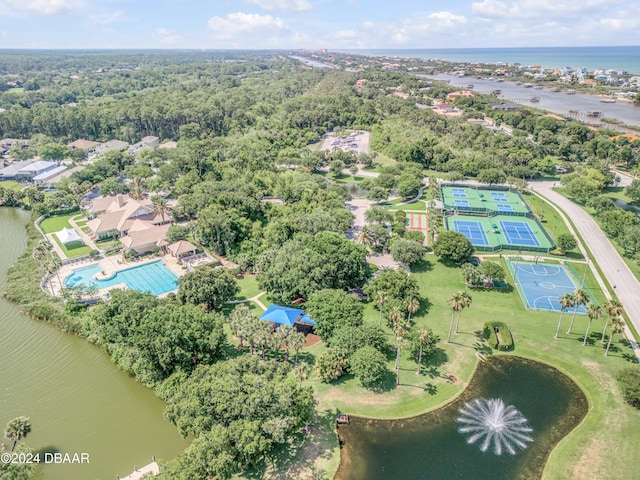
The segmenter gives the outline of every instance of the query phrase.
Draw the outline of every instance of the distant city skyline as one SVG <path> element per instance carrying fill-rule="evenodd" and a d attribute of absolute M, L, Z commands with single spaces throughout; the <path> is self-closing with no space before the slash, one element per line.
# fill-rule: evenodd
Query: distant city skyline
<path fill-rule="evenodd" d="M 640 3 L 635 0 L 402 0 L 393 2 L 369 0 L 0 0 L 0 48 L 165 48 L 248 49 L 299 48 L 355 49 L 507 47 L 625 45 L 640 45 Z"/>

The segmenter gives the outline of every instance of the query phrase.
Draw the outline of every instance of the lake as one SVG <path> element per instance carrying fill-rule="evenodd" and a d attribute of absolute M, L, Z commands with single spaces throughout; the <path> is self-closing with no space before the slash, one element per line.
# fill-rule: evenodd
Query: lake
<path fill-rule="evenodd" d="M 140 467 L 151 462 L 152 456 L 168 460 L 178 455 L 187 445 L 187 441 L 181 438 L 176 428 L 163 417 L 164 404 L 154 393 L 117 368 L 106 353 L 83 339 L 61 332 L 54 326 L 34 320 L 20 313 L 19 308 L 0 297 L 0 359 L 2 363 L 2 374 L 0 378 L 0 428 L 4 429 L 7 422 L 20 415 L 31 417 L 32 431 L 24 443 L 38 451 L 57 451 L 63 453 L 89 453 L 89 465 L 48 465 L 40 467 L 33 479 L 38 480 L 58 480 L 115 479 L 116 475 L 125 476 L 132 472 L 134 465 Z M 0 230 L 2 234 L 2 254 L 0 258 L 0 289 L 4 288 L 7 271 L 26 247 L 26 235 L 24 226 L 29 219 L 29 213 L 9 208 L 0 208 Z"/>
<path fill-rule="evenodd" d="M 463 479 L 468 480 L 530 480 L 539 479 L 549 454 L 555 445 L 582 421 L 587 412 L 588 404 L 585 395 L 571 379 L 552 367 L 534 361 L 512 356 L 499 356 L 480 363 L 469 386 L 457 400 L 435 411 L 412 418 L 389 421 L 352 418 L 349 425 L 339 426 L 338 433 L 342 445 L 340 466 L 335 480 L 365 480 L 405 478 L 437 480 Z"/>

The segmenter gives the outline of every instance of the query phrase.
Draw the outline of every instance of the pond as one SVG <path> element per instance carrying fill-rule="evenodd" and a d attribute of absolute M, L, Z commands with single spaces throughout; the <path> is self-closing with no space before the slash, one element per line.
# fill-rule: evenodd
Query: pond
<path fill-rule="evenodd" d="M 4 429 L 9 420 L 22 415 L 31 417 L 32 429 L 24 443 L 39 452 L 88 453 L 90 463 L 82 465 L 49 465 L 39 468 L 33 480 L 113 479 L 118 475 L 122 477 L 132 472 L 134 465 L 139 467 L 150 463 L 153 456 L 168 460 L 178 455 L 187 445 L 173 425 L 163 418 L 164 403 L 149 389 L 118 369 L 110 360 L 107 354 L 83 339 L 63 333 L 52 325 L 34 320 L 20 313 L 19 308 L 0 297 L 0 358 L 2 362 L 2 373 L 0 377 L 0 429 Z M 25 225 L 29 218 L 28 213 L 10 208 L 0 208 L 0 228 L 3 240 L 0 261 L 0 291 L 6 282 L 6 272 L 26 247 Z"/>
<path fill-rule="evenodd" d="M 530 360 L 512 356 L 499 356 L 480 363 L 469 386 L 457 400 L 438 410 L 417 417 L 400 420 L 388 421 L 351 418 L 351 424 L 339 427 L 338 433 L 342 443 L 341 463 L 335 479 L 342 480 L 406 478 L 423 478 L 433 480 L 465 479 L 528 480 L 540 478 L 545 463 L 553 447 L 577 425 L 587 413 L 588 405 L 585 395 L 573 381 L 553 367 Z"/>

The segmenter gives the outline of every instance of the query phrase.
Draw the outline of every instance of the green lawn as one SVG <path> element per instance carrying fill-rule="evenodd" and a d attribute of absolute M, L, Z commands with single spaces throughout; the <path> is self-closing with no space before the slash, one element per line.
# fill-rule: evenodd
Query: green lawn
<path fill-rule="evenodd" d="M 623 403 L 614 380 L 616 372 L 634 360 L 626 341 L 619 337 L 613 340 L 614 351 L 607 357 L 603 356 L 604 347 L 597 338 L 602 332 L 603 320 L 596 321 L 592 328 L 593 334 L 587 347 L 582 347 L 582 339 L 588 321 L 584 315 L 576 318 L 573 335 L 564 335 L 569 319 L 564 319 L 559 340 L 553 338 L 559 316 L 554 313 L 526 311 L 516 291 L 472 290 L 473 304 L 461 317 L 461 333 L 453 335 L 451 345 L 445 342 L 451 316 L 446 300 L 454 293 L 464 288 L 460 270 L 444 265 L 429 255 L 429 262 L 416 269 L 413 274 L 419 283 L 422 295 L 428 299 L 414 317 L 417 327 L 424 325 L 431 327 L 440 337 L 442 351 L 435 362 L 420 375 L 416 376 L 416 363 L 406 352 L 402 354 L 401 386 L 382 393 L 373 393 L 360 387 L 355 379 L 347 376 L 332 384 L 325 384 L 316 379 L 310 381 L 316 392 L 320 410 L 343 411 L 360 416 L 380 418 L 398 418 L 419 414 L 447 403 L 460 394 L 470 379 L 477 362 L 476 350 L 488 351 L 486 345 L 477 336 L 485 321 L 498 318 L 506 322 L 513 333 L 515 344 L 513 354 L 535 359 L 555 366 L 575 380 L 589 398 L 590 412 L 581 425 L 558 445 L 551 456 L 544 473 L 544 479 L 596 478 L 601 479 L 636 478 L 637 470 L 634 461 L 608 462 L 611 457 L 632 459 L 640 447 L 640 413 Z M 365 309 L 366 322 L 377 324 L 379 314 L 371 303 Z M 450 384 L 444 377 L 445 373 L 454 375 L 459 381 Z M 324 344 L 313 347 L 315 356 L 324 349 Z M 390 369 L 393 364 L 393 351 L 388 354 Z M 588 277 L 587 284 L 596 281 Z"/>
<path fill-rule="evenodd" d="M 4 181 L 0 183 L 0 186 L 6 189 L 17 190 L 23 189 L 22 188 L 17 181 Z"/>
<path fill-rule="evenodd" d="M 570 234 L 569 229 L 560 216 L 560 215 L 547 201 L 536 195 L 531 195 L 524 193 L 523 197 L 535 215 L 542 218 L 542 224 L 549 234 L 554 240 L 561 234 Z M 577 247 L 568 251 L 570 257 L 582 259 L 583 257 L 580 252 L 580 251 Z"/>
<path fill-rule="evenodd" d="M 66 227 L 67 228 L 72 228 L 69 222 L 69 217 L 70 219 L 78 214 L 70 214 L 72 215 L 51 216 L 43 220 L 40 224 L 41 229 L 46 233 L 53 233 L 61 230 Z"/>
<path fill-rule="evenodd" d="M 237 281 L 238 285 L 240 288 L 240 293 L 234 298 L 237 300 L 241 300 L 251 298 L 259 294 L 261 290 L 258 285 L 256 276 L 249 276 L 247 275 Z"/>
<path fill-rule="evenodd" d="M 44 232 L 49 234 L 57 232 L 65 228 L 72 228 L 69 222 L 69 218 L 77 216 L 77 212 L 73 214 L 61 216 L 52 216 L 45 219 L 40 223 L 40 227 Z M 52 237 L 57 244 L 68 258 L 73 258 L 89 254 L 92 248 L 79 242 L 73 242 L 63 246 L 56 235 L 52 235 Z"/>

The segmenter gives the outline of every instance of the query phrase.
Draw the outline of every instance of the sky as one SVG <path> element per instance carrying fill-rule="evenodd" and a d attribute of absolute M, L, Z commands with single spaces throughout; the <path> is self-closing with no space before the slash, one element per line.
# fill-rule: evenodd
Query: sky
<path fill-rule="evenodd" d="M 244 49 L 300 48 L 315 49 L 374 49 L 575 46 L 640 45 L 640 0 L 277 0 L 0 0 L 0 48 L 155 48 Z"/>

